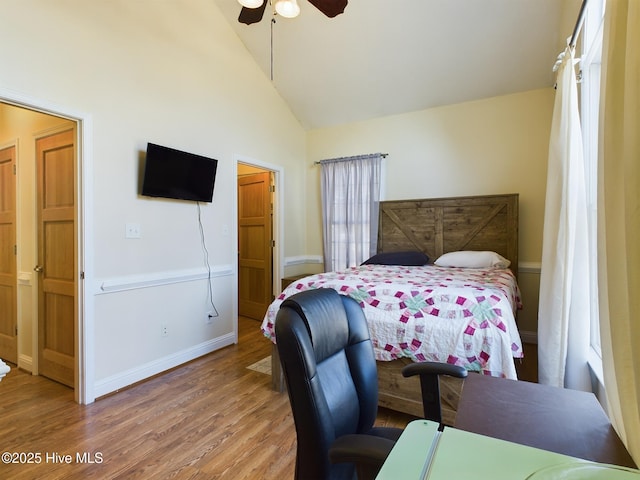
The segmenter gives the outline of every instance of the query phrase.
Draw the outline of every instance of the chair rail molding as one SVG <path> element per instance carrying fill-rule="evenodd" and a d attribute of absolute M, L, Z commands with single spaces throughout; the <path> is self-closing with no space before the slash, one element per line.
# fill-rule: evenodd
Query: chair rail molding
<path fill-rule="evenodd" d="M 301 256 L 293 256 L 285 258 L 284 266 L 290 266 L 306 264 L 323 264 L 324 261 L 322 255 L 303 255 Z"/>
<path fill-rule="evenodd" d="M 518 267 L 519 273 L 541 274 L 541 263 L 539 262 L 519 262 Z"/>
<path fill-rule="evenodd" d="M 202 280 L 209 278 L 222 277 L 233 275 L 235 271 L 234 265 L 221 265 L 212 267 L 210 271 L 204 268 L 190 269 L 162 272 L 156 272 L 144 274 L 139 274 L 110 278 L 96 281 L 95 295 L 114 293 L 143 288 L 149 288 L 164 285 Z"/>

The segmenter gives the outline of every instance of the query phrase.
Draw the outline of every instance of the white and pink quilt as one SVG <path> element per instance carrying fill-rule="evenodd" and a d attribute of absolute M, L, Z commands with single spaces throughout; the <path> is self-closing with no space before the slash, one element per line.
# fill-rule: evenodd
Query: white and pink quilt
<path fill-rule="evenodd" d="M 439 267 L 434 265 L 409 267 L 400 266 L 364 265 L 341 271 L 312 275 L 293 282 L 276 299 L 270 306 L 262 324 L 263 334 L 275 343 L 274 323 L 278 309 L 284 299 L 300 291 L 317 288 L 331 288 L 358 301 L 366 315 L 377 361 L 387 361 L 407 357 L 415 361 L 437 361 L 460 365 L 471 371 L 476 371 L 489 375 L 517 379 L 514 359 L 523 357 L 522 345 L 515 321 L 515 311 L 522 307 L 518 285 L 512 272 L 507 269 L 475 269 L 448 267 Z"/>

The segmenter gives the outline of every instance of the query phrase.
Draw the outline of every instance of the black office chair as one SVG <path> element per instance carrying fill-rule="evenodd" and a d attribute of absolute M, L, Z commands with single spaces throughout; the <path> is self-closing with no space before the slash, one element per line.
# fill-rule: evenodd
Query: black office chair
<path fill-rule="evenodd" d="M 361 480 L 375 477 L 402 431 L 395 428 L 373 427 L 377 414 L 378 392 L 377 372 L 374 354 L 364 313 L 355 300 L 338 294 L 335 290 L 322 288 L 298 293 L 283 302 L 277 315 L 275 326 L 277 346 L 283 369 L 297 434 L 296 480 L 316 479 L 331 480 L 354 478 L 354 471 Z M 439 363 L 411 364 L 407 375 L 419 374 L 426 379 L 422 387 L 437 385 L 439 374 L 448 374 L 463 377 L 467 374 L 463 368 Z M 428 401 L 424 405 L 427 418 L 440 422 L 439 393 L 436 408 L 433 408 L 435 395 L 429 390 Z"/>

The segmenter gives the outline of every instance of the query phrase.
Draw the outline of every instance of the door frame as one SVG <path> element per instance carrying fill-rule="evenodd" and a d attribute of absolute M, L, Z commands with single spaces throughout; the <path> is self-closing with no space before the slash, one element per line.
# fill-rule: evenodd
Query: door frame
<path fill-rule="evenodd" d="M 272 223 L 272 234 L 275 245 L 272 251 L 272 290 L 276 295 L 280 290 L 279 286 L 284 273 L 284 264 L 283 260 L 284 256 L 284 214 L 283 210 L 284 202 L 284 194 L 282 186 L 284 183 L 284 169 L 280 166 L 276 165 L 240 155 L 235 155 L 234 172 L 234 178 L 238 178 L 238 164 L 243 164 L 262 169 L 267 170 L 273 173 L 273 182 L 275 190 L 273 197 L 274 201 Z M 238 236 L 238 194 L 237 187 L 234 191 L 235 198 L 234 205 L 234 244 L 237 254 Z M 236 260 L 235 265 L 235 275 L 236 301 L 238 297 L 237 287 L 239 277 L 238 264 Z"/>
<path fill-rule="evenodd" d="M 92 118 L 88 114 L 59 106 L 45 100 L 21 94 L 0 87 L 0 102 L 10 105 L 66 119 L 76 123 L 76 185 L 77 203 L 76 207 L 77 229 L 76 273 L 78 278 L 76 295 L 77 313 L 76 363 L 75 368 L 74 397 L 76 402 L 82 404 L 92 403 L 95 399 L 94 390 L 94 363 L 93 359 L 94 345 L 93 339 L 94 327 L 93 314 L 94 306 L 93 295 L 87 295 L 87 286 L 93 285 L 93 222 L 91 213 L 93 209 L 93 195 L 91 189 L 86 189 L 84 185 L 91 185 L 92 171 Z M 34 345 L 37 345 L 37 309 L 34 315 Z M 37 348 L 34 352 L 35 367 L 37 370 Z"/>

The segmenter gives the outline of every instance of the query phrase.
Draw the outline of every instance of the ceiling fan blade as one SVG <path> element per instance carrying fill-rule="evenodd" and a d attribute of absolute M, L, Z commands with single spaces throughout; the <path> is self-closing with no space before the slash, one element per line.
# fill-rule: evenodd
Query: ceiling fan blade
<path fill-rule="evenodd" d="M 348 3 L 348 0 L 309 0 L 309 2 L 315 6 L 319 10 L 328 17 L 332 18 L 344 12 L 345 9 Z"/>
<path fill-rule="evenodd" d="M 262 6 L 256 8 L 252 8 L 242 7 L 241 11 L 238 18 L 239 22 L 244 24 L 249 25 L 260 22 L 262 20 L 268 1 L 269 0 L 264 0 Z"/>

